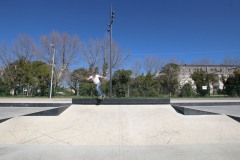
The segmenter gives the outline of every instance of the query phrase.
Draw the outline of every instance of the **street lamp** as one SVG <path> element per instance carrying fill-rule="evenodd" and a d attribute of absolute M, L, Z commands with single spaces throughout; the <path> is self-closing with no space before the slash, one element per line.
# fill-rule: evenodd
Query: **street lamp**
<path fill-rule="evenodd" d="M 112 25 L 114 21 L 114 11 L 113 11 L 111 6 L 110 18 L 110 22 L 108 26 L 108 31 L 110 34 L 110 99 L 112 96 L 112 54 L 111 56 L 112 52 L 111 54 L 112 50 Z"/>
<path fill-rule="evenodd" d="M 50 92 L 50 99 L 52 96 L 52 89 L 53 79 L 54 65 L 54 60 L 55 50 L 55 46 L 52 44 L 49 45 L 51 46 L 53 50 L 52 59 L 52 66 L 51 79 Z"/>

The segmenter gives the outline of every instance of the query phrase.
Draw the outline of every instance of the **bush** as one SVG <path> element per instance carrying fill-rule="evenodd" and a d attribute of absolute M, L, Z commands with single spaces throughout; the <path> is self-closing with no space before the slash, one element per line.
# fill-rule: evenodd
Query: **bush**
<path fill-rule="evenodd" d="M 179 96 L 182 97 L 191 97 L 195 95 L 195 93 L 192 88 L 191 86 L 192 85 L 188 83 L 186 84 L 181 88 Z"/>

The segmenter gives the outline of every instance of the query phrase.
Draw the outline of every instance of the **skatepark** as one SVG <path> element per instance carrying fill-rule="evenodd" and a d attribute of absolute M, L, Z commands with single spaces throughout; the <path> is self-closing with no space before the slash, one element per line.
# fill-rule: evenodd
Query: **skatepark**
<path fill-rule="evenodd" d="M 240 110 L 240 99 L 171 99 L 168 103 L 165 99 L 162 104 L 153 104 L 141 104 L 135 103 L 127 104 L 126 102 L 131 100 L 123 100 L 124 104 L 118 101 L 116 105 L 111 99 L 106 99 L 106 103 L 95 104 L 94 100 L 88 99 L 88 102 L 81 100 L 75 101 L 71 99 L 1 99 L 0 116 L 1 120 L 0 127 L 0 159 L 8 160 L 17 159 L 24 160 L 29 159 L 33 160 L 44 159 L 89 159 L 93 160 L 98 159 L 165 159 L 171 160 L 178 159 L 239 159 L 240 145 L 240 122 L 239 124 Z"/>

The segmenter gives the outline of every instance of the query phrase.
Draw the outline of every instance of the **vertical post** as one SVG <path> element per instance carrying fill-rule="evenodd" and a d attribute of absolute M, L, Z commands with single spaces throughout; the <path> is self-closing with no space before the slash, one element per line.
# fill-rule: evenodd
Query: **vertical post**
<path fill-rule="evenodd" d="M 111 20 L 110 25 L 111 23 L 110 28 L 110 98 L 112 98 L 112 22 L 113 21 Z M 110 14 L 111 18 L 112 19 L 112 7 L 112 5 L 110 10 L 111 12 Z"/>
<path fill-rule="evenodd" d="M 110 34 L 110 95 L 109 95 L 111 99 L 112 95 L 112 25 L 114 21 L 114 10 L 113 12 L 112 7 L 111 5 L 110 14 L 110 21 L 108 31 Z"/>
<path fill-rule="evenodd" d="M 53 50 L 52 59 L 52 66 L 51 79 L 50 92 L 50 96 L 48 97 L 52 98 L 52 89 L 53 79 L 54 65 L 54 60 L 55 50 L 55 46 L 52 44 L 49 45 L 51 46 Z"/>

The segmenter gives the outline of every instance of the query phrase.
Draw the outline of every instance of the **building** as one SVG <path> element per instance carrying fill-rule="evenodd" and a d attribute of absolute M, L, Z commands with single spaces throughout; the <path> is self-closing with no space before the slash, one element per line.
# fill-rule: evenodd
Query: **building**
<path fill-rule="evenodd" d="M 180 69 L 179 79 L 180 85 L 180 89 L 184 84 L 188 83 L 192 84 L 193 89 L 196 89 L 196 87 L 194 84 L 194 82 L 191 77 L 190 77 L 193 72 L 202 71 L 206 71 L 207 73 L 211 73 L 215 75 L 216 79 L 216 81 L 215 83 L 210 85 L 210 93 L 212 94 L 216 94 L 218 90 L 223 90 L 224 85 L 221 79 L 224 77 L 226 78 L 233 74 L 234 71 L 240 68 L 237 67 L 232 65 L 188 65 L 184 64 L 186 65 L 179 65 Z"/>

